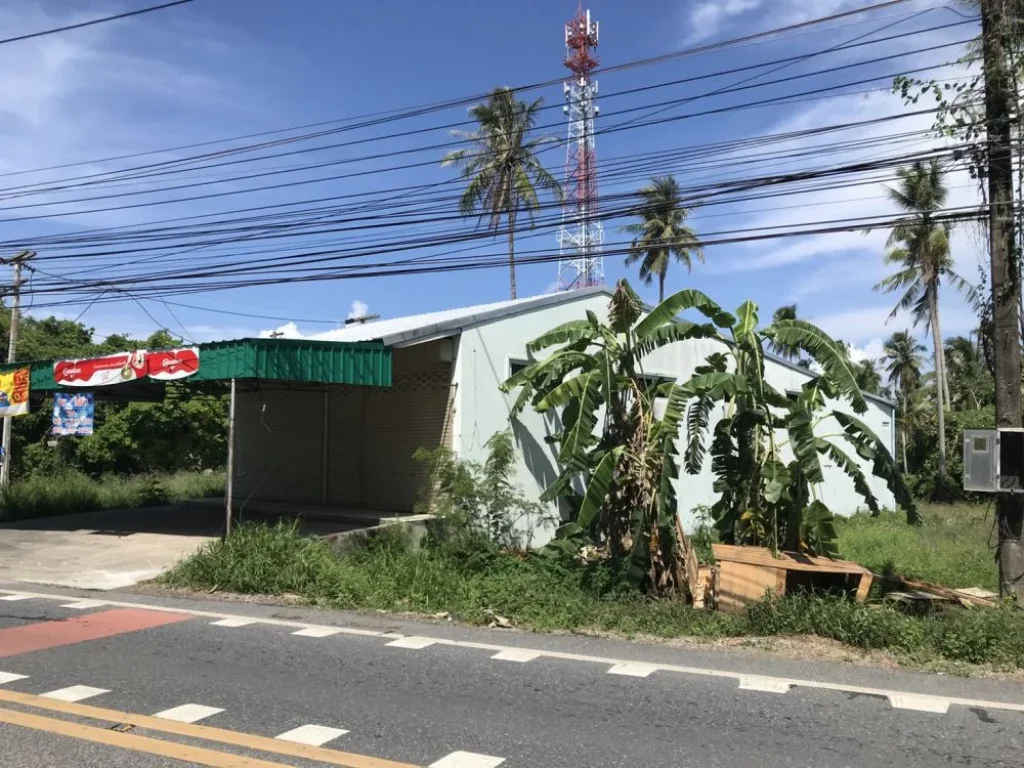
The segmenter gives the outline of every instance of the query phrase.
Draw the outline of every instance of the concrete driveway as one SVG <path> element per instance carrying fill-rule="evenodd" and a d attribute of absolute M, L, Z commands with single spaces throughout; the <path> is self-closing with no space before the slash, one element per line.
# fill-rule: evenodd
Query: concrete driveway
<path fill-rule="evenodd" d="M 212 510 L 183 506 L 144 509 L 116 510 L 25 520 L 0 524 L 0 581 L 14 581 L 65 586 L 73 588 L 103 590 L 122 588 L 155 577 L 218 535 L 220 519 Z"/>
<path fill-rule="evenodd" d="M 221 534 L 223 522 L 223 506 L 210 500 L 165 507 L 104 511 L 24 520 L 0 524 L 0 581 L 15 581 L 94 590 L 109 590 L 127 587 L 153 578 L 172 567 L 181 559 Z M 366 526 L 366 521 L 331 519 L 303 519 L 300 530 L 307 535 L 327 535 Z M 285 512 L 286 504 L 279 510 L 248 510 L 234 519 L 272 523 L 295 516 Z"/>

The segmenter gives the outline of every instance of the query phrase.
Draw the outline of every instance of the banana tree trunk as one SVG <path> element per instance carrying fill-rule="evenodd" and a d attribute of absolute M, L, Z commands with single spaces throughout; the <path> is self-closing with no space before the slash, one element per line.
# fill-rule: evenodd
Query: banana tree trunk
<path fill-rule="evenodd" d="M 941 332 L 940 330 L 935 286 L 932 284 L 927 287 L 928 305 L 932 328 L 936 383 L 936 399 L 939 440 L 938 441 L 938 478 L 940 485 L 944 486 L 946 478 L 945 410 L 944 395 L 944 379 Z"/>

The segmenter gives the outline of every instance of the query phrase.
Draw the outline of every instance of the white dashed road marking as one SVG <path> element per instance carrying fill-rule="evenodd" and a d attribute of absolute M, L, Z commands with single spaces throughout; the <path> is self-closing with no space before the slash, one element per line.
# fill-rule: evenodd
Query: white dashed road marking
<path fill-rule="evenodd" d="M 426 648 L 439 642 L 436 639 L 418 636 L 409 636 L 387 643 L 388 646 L 416 650 Z"/>
<path fill-rule="evenodd" d="M 156 713 L 153 717 L 184 723 L 193 723 L 224 711 L 223 709 L 195 704 L 186 704 Z"/>
<path fill-rule="evenodd" d="M 758 677 L 741 677 L 739 681 L 739 689 L 744 690 L 757 691 L 773 693 L 788 693 L 791 687 L 789 683 L 775 679 Z"/>
<path fill-rule="evenodd" d="M 939 713 L 946 712 L 951 705 L 1008 712 L 1024 713 L 1024 701 L 990 700 L 959 697 L 939 697 L 897 690 L 845 684 L 823 680 L 751 675 L 732 670 L 661 663 L 636 662 L 618 658 L 547 650 L 505 646 L 500 644 L 419 636 L 405 636 L 392 631 L 378 631 L 353 627 L 338 627 L 285 619 L 244 616 L 211 610 L 200 610 L 173 605 L 169 606 L 123 601 L 103 600 L 105 606 L 184 614 L 206 619 L 219 626 L 238 627 L 257 624 L 287 628 L 302 636 L 313 637 L 341 634 L 394 640 L 387 645 L 415 650 L 437 645 L 486 651 L 492 654 L 492 659 L 524 662 L 538 658 L 562 660 L 603 666 L 609 673 L 646 677 L 656 670 L 676 674 L 737 681 L 741 690 L 783 692 L 795 687 L 867 695 L 887 699 L 894 708 Z M 40 599 L 64 602 L 70 600 L 67 595 L 0 591 L 0 601 Z"/>
<path fill-rule="evenodd" d="M 82 685 L 77 685 L 41 694 L 44 697 L 67 702 L 76 702 L 109 692 L 109 690 Z"/>
<path fill-rule="evenodd" d="M 233 628 L 245 627 L 258 622 L 259 620 L 245 617 L 230 617 L 221 620 L 212 622 L 212 626 L 228 627 Z"/>
<path fill-rule="evenodd" d="M 4 672 L 0 671 L 0 685 L 6 684 L 12 682 L 19 680 L 26 679 L 28 676 L 11 673 Z"/>
<path fill-rule="evenodd" d="M 90 609 L 105 606 L 106 602 L 95 600 L 83 600 L 64 604 L 60 607 L 79 610 Z"/>
<path fill-rule="evenodd" d="M 432 764 L 427 768 L 495 768 L 505 762 L 504 758 L 490 756 L 459 751 L 454 752 L 438 761 Z"/>
<path fill-rule="evenodd" d="M 638 677 L 647 677 L 660 668 L 658 665 L 638 662 L 624 662 L 613 665 L 606 671 L 610 674 Z"/>
<path fill-rule="evenodd" d="M 307 724 L 288 731 L 277 736 L 276 739 L 318 747 L 349 732 L 345 730 L 312 724 Z"/>
<path fill-rule="evenodd" d="M 491 656 L 491 659 L 524 663 L 537 659 L 541 654 L 538 652 L 527 649 L 509 648 Z"/>
<path fill-rule="evenodd" d="M 292 634 L 298 636 L 317 638 L 323 638 L 338 634 L 342 631 L 338 628 L 328 627 L 310 627 L 291 633 Z"/>
<path fill-rule="evenodd" d="M 889 694 L 888 699 L 893 708 L 943 714 L 947 713 L 950 703 L 948 699 L 932 696 L 908 694 Z"/>

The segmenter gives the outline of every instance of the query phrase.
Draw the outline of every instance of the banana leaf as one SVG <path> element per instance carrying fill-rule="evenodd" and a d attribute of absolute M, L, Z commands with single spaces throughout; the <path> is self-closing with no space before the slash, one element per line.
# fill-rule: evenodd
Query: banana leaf
<path fill-rule="evenodd" d="M 764 336 L 784 345 L 801 349 L 820 365 L 830 384 L 834 386 L 838 393 L 848 398 L 857 414 L 867 412 L 867 403 L 857 383 L 855 373 L 850 362 L 838 344 L 819 328 L 810 323 L 800 320 L 778 320 L 763 331 Z"/>
<path fill-rule="evenodd" d="M 874 451 L 872 473 L 885 480 L 888 488 L 893 494 L 896 502 L 904 510 L 908 524 L 917 524 L 921 522 L 913 497 L 888 449 L 871 429 L 861 420 L 849 414 L 835 411 L 832 415 L 842 427 L 847 436 L 855 446 L 860 445 L 870 446 Z"/>
<path fill-rule="evenodd" d="M 635 334 L 641 338 L 649 337 L 657 328 L 674 322 L 677 315 L 688 309 L 696 309 L 710 319 L 718 328 L 729 329 L 735 324 L 735 319 L 707 296 L 701 292 L 693 289 L 686 289 L 670 296 L 663 301 L 635 326 Z"/>
<path fill-rule="evenodd" d="M 614 478 L 614 470 L 624 448 L 620 446 L 606 453 L 590 476 L 587 485 L 587 489 L 581 505 L 577 522 L 582 530 L 588 531 L 599 516 L 601 508 L 611 488 Z"/>
<path fill-rule="evenodd" d="M 803 512 L 800 534 L 804 547 L 813 554 L 830 557 L 838 556 L 838 538 L 832 513 L 824 503 L 819 500 L 814 500 Z"/>

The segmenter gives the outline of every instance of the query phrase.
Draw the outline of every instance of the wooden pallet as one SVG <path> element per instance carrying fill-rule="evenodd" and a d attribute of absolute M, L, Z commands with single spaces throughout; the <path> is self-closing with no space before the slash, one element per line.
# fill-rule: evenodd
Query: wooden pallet
<path fill-rule="evenodd" d="M 873 580 L 872 572 L 856 563 L 795 553 L 780 552 L 776 555 L 766 548 L 715 544 L 713 549 L 718 565 L 718 583 L 716 589 L 719 609 L 728 612 L 742 612 L 748 604 L 762 599 L 767 593 L 777 597 L 785 594 L 788 583 L 794 580 L 791 574 L 805 574 L 801 581 L 814 581 L 813 574 L 820 574 L 824 578 L 836 575 L 844 576 L 852 586 L 852 594 L 859 603 L 866 599 Z"/>

